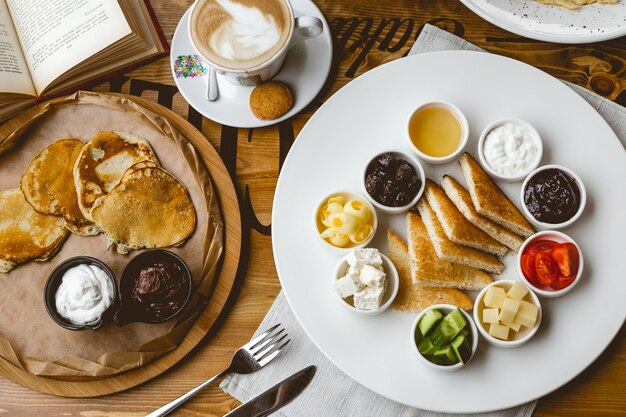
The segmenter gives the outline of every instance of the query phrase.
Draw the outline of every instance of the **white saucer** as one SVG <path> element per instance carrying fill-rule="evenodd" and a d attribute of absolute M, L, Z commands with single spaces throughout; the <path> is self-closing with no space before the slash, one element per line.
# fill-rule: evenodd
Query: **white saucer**
<path fill-rule="evenodd" d="M 286 59 L 284 66 L 274 79 L 286 83 L 290 88 L 294 97 L 294 104 L 291 110 L 276 120 L 260 120 L 253 115 L 249 106 L 249 97 L 253 87 L 243 87 L 237 86 L 224 79 L 221 75 L 217 75 L 219 99 L 211 103 L 205 98 L 208 79 L 208 69 L 196 55 L 188 34 L 188 22 L 190 11 L 186 12 L 180 21 L 174 34 L 171 46 L 170 65 L 175 82 L 180 92 L 190 105 L 204 116 L 221 124 L 235 127 L 252 128 L 272 125 L 294 116 L 315 98 L 323 86 L 330 71 L 332 59 L 332 42 L 329 26 L 322 13 L 311 0 L 291 0 L 296 16 L 313 16 L 323 20 L 324 32 L 318 37 L 304 41 L 295 41 Z M 185 76 L 180 72 L 180 65 L 175 65 L 180 57 L 194 57 L 197 61 L 192 62 L 197 65 L 192 69 L 193 74 Z"/>

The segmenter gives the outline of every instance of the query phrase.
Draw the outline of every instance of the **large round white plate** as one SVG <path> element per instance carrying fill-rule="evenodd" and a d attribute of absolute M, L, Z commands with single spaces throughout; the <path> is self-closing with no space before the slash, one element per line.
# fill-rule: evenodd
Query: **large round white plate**
<path fill-rule="evenodd" d="M 519 0 L 461 0 L 464 4 L 481 17 L 501 28 L 522 36 L 534 39 L 551 42 L 575 44 L 597 42 L 612 39 L 626 35 L 626 0 L 621 0 L 616 4 L 596 4 L 585 6 L 573 11 L 560 7 L 544 5 L 532 0 L 525 1 Z"/>
<path fill-rule="evenodd" d="M 624 246 L 626 202 L 626 153 L 608 124 L 579 96 L 561 82 L 532 67 L 504 57 L 477 52 L 437 52 L 404 58 L 376 68 L 357 78 L 331 97 L 306 124 L 288 155 L 278 181 L 272 217 L 274 255 L 281 283 L 296 317 L 319 349 L 347 375 L 379 394 L 409 406 L 445 412 L 482 412 L 515 406 L 540 397 L 567 383 L 600 355 L 623 324 L 626 314 L 626 291 Z M 420 364 L 408 341 L 414 315 L 388 311 L 376 317 L 358 317 L 340 306 L 328 283 L 338 257 L 318 242 L 312 219 L 316 204 L 323 196 L 338 190 L 361 191 L 360 178 L 364 163 L 376 153 L 390 149 L 409 152 L 405 136 L 406 119 L 417 106 L 432 99 L 455 102 L 467 115 L 471 132 L 467 149 L 475 155 L 478 134 L 494 119 L 517 116 L 532 123 L 544 138 L 543 164 L 560 163 L 579 173 L 589 194 L 585 212 L 575 225 L 566 230 L 579 244 L 585 256 L 585 273 L 579 285 L 570 293 L 558 299 L 543 299 L 544 319 L 536 336 L 527 345 L 511 350 L 494 348 L 481 340 L 477 354 L 469 365 L 455 373 L 439 373 Z M 405 216 L 379 214 L 379 228 L 372 245 L 386 253 L 386 232 L 390 228 L 405 236 Z M 464 182 L 456 162 L 437 167 L 425 166 L 427 176 L 438 181 L 445 172 Z M 506 270 L 495 279 L 517 279 L 513 253 L 505 257 Z M 519 204 L 519 184 L 500 184 L 513 201 Z"/>
<path fill-rule="evenodd" d="M 253 87 L 236 86 L 218 74 L 217 77 L 219 93 L 218 100 L 211 102 L 206 99 L 208 73 L 192 77 L 185 77 L 177 74 L 175 64 L 179 57 L 192 56 L 196 54 L 190 40 L 188 30 L 189 10 L 184 14 L 176 29 L 171 44 L 170 63 L 172 72 L 176 85 L 187 102 L 202 115 L 223 125 L 245 128 L 253 128 L 273 125 L 294 116 L 312 102 L 323 87 L 330 71 L 332 60 L 332 41 L 329 26 L 322 13 L 311 0 L 291 0 L 296 16 L 313 16 L 321 19 L 324 27 L 323 33 L 318 37 L 304 41 L 295 41 L 289 52 L 282 69 L 273 79 L 287 84 L 292 90 L 294 101 L 292 109 L 279 118 L 272 120 L 262 120 L 255 117 L 250 109 L 249 97 Z"/>

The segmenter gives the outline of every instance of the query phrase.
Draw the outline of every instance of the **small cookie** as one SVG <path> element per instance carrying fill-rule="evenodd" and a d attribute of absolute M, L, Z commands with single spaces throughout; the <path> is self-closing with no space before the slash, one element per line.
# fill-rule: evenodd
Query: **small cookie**
<path fill-rule="evenodd" d="M 267 120 L 272 120 L 280 117 L 290 110 L 293 104 L 292 96 L 288 87 L 283 83 L 275 81 L 271 81 L 256 86 L 253 90 L 250 96 L 250 106 L 253 113 L 257 118 Z"/>

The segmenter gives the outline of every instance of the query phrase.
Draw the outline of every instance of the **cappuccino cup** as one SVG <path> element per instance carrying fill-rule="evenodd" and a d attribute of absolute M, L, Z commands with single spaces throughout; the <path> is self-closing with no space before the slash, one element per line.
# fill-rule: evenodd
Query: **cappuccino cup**
<path fill-rule="evenodd" d="M 232 83 L 243 86 L 251 86 L 259 84 L 270 79 L 278 73 L 284 62 L 288 51 L 295 40 L 304 40 L 318 36 L 323 32 L 323 25 L 320 19 L 308 16 L 296 17 L 289 0 L 196 0 L 192 7 L 189 22 L 189 31 L 191 42 L 199 56 L 212 68 Z"/>

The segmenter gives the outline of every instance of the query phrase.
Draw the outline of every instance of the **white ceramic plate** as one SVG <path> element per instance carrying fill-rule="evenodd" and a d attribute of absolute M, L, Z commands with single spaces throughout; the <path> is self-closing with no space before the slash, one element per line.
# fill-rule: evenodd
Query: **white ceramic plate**
<path fill-rule="evenodd" d="M 622 326 L 626 315 L 626 291 L 624 246 L 626 199 L 623 180 L 626 176 L 626 152 L 608 125 L 590 105 L 561 82 L 532 67 L 504 57 L 482 53 L 457 51 L 422 54 L 400 59 L 365 73 L 334 94 L 305 125 L 286 159 L 277 184 L 272 221 L 274 255 L 281 283 L 297 319 L 321 351 L 345 373 L 371 390 L 403 404 L 429 410 L 461 413 L 482 412 L 510 407 L 544 396 L 572 379 L 596 359 Z M 340 307 L 327 282 L 339 257 L 319 244 L 309 218 L 320 198 L 335 189 L 359 192 L 362 166 L 374 153 L 391 148 L 410 153 L 404 134 L 408 115 L 420 104 L 441 99 L 457 104 L 467 116 L 471 128 L 468 149 L 476 156 L 476 143 L 483 128 L 496 119 L 516 116 L 533 124 L 542 136 L 545 146 L 542 163 L 561 163 L 576 171 L 586 184 L 589 198 L 584 215 L 566 232 L 578 242 L 588 261 L 580 284 L 564 298 L 542 300 L 544 320 L 536 336 L 525 346 L 508 350 L 490 347 L 482 339 L 472 363 L 452 375 L 431 371 L 418 362 L 407 336 L 415 315 L 388 311 L 376 317 L 359 317 Z M 371 245 L 386 253 L 386 231 L 390 228 L 406 237 L 404 216 L 379 214 L 379 228 Z M 465 183 L 456 162 L 438 166 L 424 164 L 427 176 L 438 181 L 445 172 Z M 517 279 L 514 253 L 505 257 L 506 270 L 495 279 Z M 519 184 L 500 184 L 511 199 L 519 205 Z"/>
<path fill-rule="evenodd" d="M 332 41 L 329 27 L 322 13 L 311 0 L 291 0 L 296 16 L 313 16 L 323 20 L 324 32 L 318 37 L 304 41 L 295 41 L 280 72 L 274 79 L 286 83 L 292 90 L 294 101 L 292 109 L 280 118 L 272 120 L 262 120 L 255 117 L 249 108 L 249 97 L 253 87 L 236 86 L 218 74 L 217 79 L 220 96 L 217 101 L 211 102 L 205 99 L 209 72 L 200 71 L 200 76 L 186 77 L 177 72 L 176 61 L 182 56 L 191 56 L 196 55 L 188 34 L 189 9 L 183 16 L 178 25 L 171 42 L 170 65 L 175 82 L 179 90 L 188 103 L 202 115 L 223 125 L 245 128 L 252 128 L 272 125 L 292 117 L 312 102 L 323 86 L 330 71 L 332 59 Z M 201 61 L 197 63 L 206 67 Z"/>
<path fill-rule="evenodd" d="M 621 0 L 615 5 L 597 4 L 585 6 L 573 11 L 560 7 L 544 5 L 532 0 L 460 0 L 468 7 L 481 17 L 501 28 L 522 36 L 543 41 L 574 44 L 596 42 L 612 39 L 626 35 L 626 0 Z"/>

